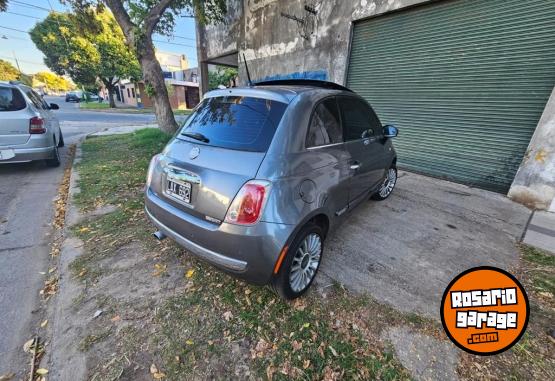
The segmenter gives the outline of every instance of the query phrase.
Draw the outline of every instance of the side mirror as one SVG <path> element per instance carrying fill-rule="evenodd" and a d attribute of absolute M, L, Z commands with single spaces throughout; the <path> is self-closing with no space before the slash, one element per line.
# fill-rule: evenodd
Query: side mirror
<path fill-rule="evenodd" d="M 50 103 L 49 106 L 51 110 L 58 110 L 59 108 L 59 106 L 55 103 Z"/>
<path fill-rule="evenodd" d="M 386 138 L 393 138 L 397 136 L 398 136 L 398 128 L 392 125 L 385 125 L 383 128 L 383 136 Z"/>

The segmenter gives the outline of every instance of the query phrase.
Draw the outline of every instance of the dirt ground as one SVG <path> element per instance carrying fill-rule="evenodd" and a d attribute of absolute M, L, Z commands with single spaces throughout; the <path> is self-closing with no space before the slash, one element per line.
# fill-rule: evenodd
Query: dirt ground
<path fill-rule="evenodd" d="M 555 366 L 554 345 L 550 332 L 554 316 L 554 261 L 543 253 L 515 244 L 526 218 L 520 217 L 521 209 L 500 196 L 410 174 L 403 174 L 393 197 L 384 203 L 371 202 L 361 207 L 329 241 L 326 258 L 314 288 L 302 299 L 289 304 L 276 297 L 268 288 L 251 286 L 223 274 L 180 249 L 169 240 L 158 242 L 149 237 L 153 229 L 144 216 L 142 198 L 145 172 L 150 156 L 161 149 L 168 138 L 155 130 L 130 135 L 95 137 L 83 144 L 82 158 L 73 177 L 72 200 L 66 227 L 67 236 L 59 260 L 59 290 L 52 307 L 51 340 L 47 346 L 44 364 L 49 370 L 49 378 L 57 380 L 310 379 L 553 379 Z M 446 337 L 437 318 L 442 289 L 459 271 L 482 263 L 511 269 L 529 291 L 533 312 L 527 333 L 518 344 L 502 355 L 483 358 L 462 353 Z M 434 192 L 422 192 L 422 181 L 429 181 Z M 353 238 L 366 236 L 365 245 Z"/>

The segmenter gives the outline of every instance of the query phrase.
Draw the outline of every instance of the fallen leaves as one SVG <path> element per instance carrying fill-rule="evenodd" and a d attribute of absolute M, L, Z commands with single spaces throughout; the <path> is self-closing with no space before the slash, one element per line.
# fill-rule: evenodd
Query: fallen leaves
<path fill-rule="evenodd" d="M 164 373 L 159 370 L 155 364 L 152 364 L 150 367 L 150 372 L 153 378 L 157 380 L 159 380 L 165 378 L 166 376 Z"/>
<path fill-rule="evenodd" d="M 15 376 L 15 374 L 13 373 L 6 373 L 8 374 L 0 375 L 0 381 L 8 381 L 12 380 Z"/>
<path fill-rule="evenodd" d="M 227 321 L 229 321 L 232 317 L 233 319 L 233 315 L 231 311 L 227 311 L 223 313 L 223 318 Z"/>
<path fill-rule="evenodd" d="M 45 321 L 41 322 L 40 327 L 43 328 L 47 326 L 48 322 L 48 320 L 43 320 Z"/>
<path fill-rule="evenodd" d="M 186 273 L 185 275 L 187 279 L 188 277 L 189 279 L 192 278 L 195 272 L 195 270 L 193 269 L 189 269 Z"/>
<path fill-rule="evenodd" d="M 159 276 L 167 272 L 167 265 L 158 263 L 154 265 L 155 271 L 153 272 L 153 276 Z"/>
<path fill-rule="evenodd" d="M 45 281 L 45 283 L 43 289 L 38 293 L 41 295 L 47 300 L 52 296 L 56 294 L 58 290 L 58 277 L 54 276 Z"/>

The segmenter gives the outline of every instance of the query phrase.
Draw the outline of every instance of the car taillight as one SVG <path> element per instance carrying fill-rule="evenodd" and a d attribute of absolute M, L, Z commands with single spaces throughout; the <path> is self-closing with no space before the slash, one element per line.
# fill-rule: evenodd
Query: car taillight
<path fill-rule="evenodd" d="M 244 184 L 234 199 L 228 210 L 225 218 L 225 222 L 235 224 L 248 225 L 256 223 L 259 219 L 262 213 L 264 205 L 268 195 L 270 187 L 270 182 L 262 180 L 251 180 Z"/>
<path fill-rule="evenodd" d="M 153 156 L 150 162 L 147 174 L 146 186 L 149 187 L 150 187 L 151 182 L 154 168 L 160 159 L 161 155 L 162 154 L 158 154 L 154 156 Z"/>
<path fill-rule="evenodd" d="M 44 126 L 44 121 L 42 118 L 35 116 L 30 119 L 29 132 L 31 134 L 42 134 L 46 132 L 46 128 Z"/>

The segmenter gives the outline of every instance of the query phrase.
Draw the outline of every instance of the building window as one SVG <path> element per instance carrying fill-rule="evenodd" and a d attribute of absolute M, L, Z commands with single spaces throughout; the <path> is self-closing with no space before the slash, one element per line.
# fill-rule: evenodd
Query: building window
<path fill-rule="evenodd" d="M 132 97 L 135 98 L 135 90 L 136 89 L 132 88 L 131 87 Z"/>
<path fill-rule="evenodd" d="M 130 89 L 128 87 L 127 90 L 127 97 L 130 98 L 131 97 L 130 93 Z"/>

